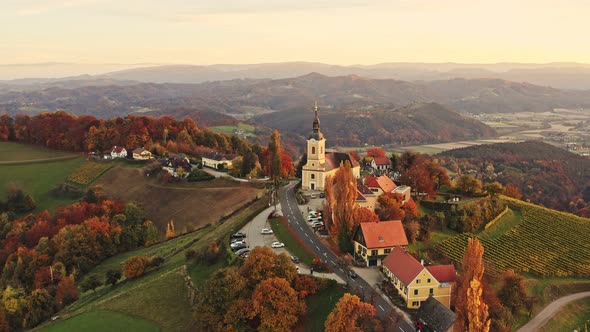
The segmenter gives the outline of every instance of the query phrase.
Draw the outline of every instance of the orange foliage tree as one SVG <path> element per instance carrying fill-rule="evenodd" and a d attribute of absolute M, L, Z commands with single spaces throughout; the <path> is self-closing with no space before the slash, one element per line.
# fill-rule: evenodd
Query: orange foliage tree
<path fill-rule="evenodd" d="M 173 220 L 171 219 L 167 224 L 166 234 L 166 238 L 167 240 L 172 238 L 175 237 L 175 228 Z"/>
<path fill-rule="evenodd" d="M 266 247 L 257 247 L 252 250 L 248 256 L 248 258 L 240 268 L 240 274 L 245 277 L 252 288 L 264 280 L 270 278 L 279 277 L 284 279 L 291 283 L 297 275 L 296 269 L 287 255 L 283 253 L 278 256 L 271 248 L 264 246 Z"/>
<path fill-rule="evenodd" d="M 336 241 L 342 251 L 352 251 L 352 246 L 351 239 L 354 226 L 353 212 L 355 208 L 357 193 L 356 182 L 352 172 L 352 164 L 343 161 L 333 177 L 332 189 L 333 193 L 330 204 L 332 207 L 332 222 L 330 232 L 332 236 L 336 238 Z"/>
<path fill-rule="evenodd" d="M 305 312 L 305 303 L 302 299 L 298 298 L 297 292 L 290 286 L 289 282 L 282 278 L 271 278 L 263 281 L 257 285 L 251 297 L 252 309 L 250 318 L 259 317 L 260 321 L 259 331 L 288 331 L 297 323 L 299 315 Z"/>
<path fill-rule="evenodd" d="M 385 152 L 383 149 L 375 147 L 376 148 L 371 148 L 367 150 L 367 156 L 370 157 L 374 158 L 385 157 Z"/>
<path fill-rule="evenodd" d="M 489 331 L 491 321 L 489 318 L 488 306 L 483 299 L 483 290 L 482 281 L 484 273 L 483 258 L 484 248 L 476 237 L 469 240 L 467 248 L 462 261 L 462 274 L 459 281 L 455 305 L 456 311 L 455 329 L 458 331 L 472 331 L 485 332 Z"/>
<path fill-rule="evenodd" d="M 126 260 L 124 266 L 124 274 L 127 279 L 131 279 L 136 278 L 144 274 L 146 269 L 150 262 L 149 258 L 145 256 L 133 256 Z"/>
<path fill-rule="evenodd" d="M 329 315 L 325 323 L 325 332 L 351 332 L 374 331 L 382 331 L 383 329 L 380 322 L 376 317 L 376 312 L 374 306 L 368 303 L 362 302 L 358 296 L 346 293 L 338 302 L 333 310 Z"/>
<path fill-rule="evenodd" d="M 353 210 L 353 222 L 356 226 L 362 222 L 379 222 L 379 217 L 371 210 L 367 208 L 363 207 L 358 207 Z"/>
<path fill-rule="evenodd" d="M 79 292 L 72 276 L 68 276 L 61 279 L 57 287 L 55 299 L 55 302 L 58 308 L 62 308 L 71 303 L 75 301 L 79 298 Z"/>

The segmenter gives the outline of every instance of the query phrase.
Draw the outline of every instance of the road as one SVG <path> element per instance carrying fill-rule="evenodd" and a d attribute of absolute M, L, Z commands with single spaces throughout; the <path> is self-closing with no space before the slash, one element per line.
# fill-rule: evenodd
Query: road
<path fill-rule="evenodd" d="M 562 297 L 552 302 L 531 320 L 525 325 L 518 330 L 518 332 L 527 332 L 538 331 L 542 327 L 553 317 L 566 305 L 571 302 L 587 297 L 590 297 L 590 291 L 585 292 L 577 293 Z"/>
<path fill-rule="evenodd" d="M 392 319 L 392 312 L 399 312 L 399 309 L 394 307 L 380 295 L 374 296 L 370 296 L 371 293 L 375 294 L 372 286 L 359 276 L 354 279 L 349 278 L 346 271 L 341 267 L 337 265 L 338 260 L 337 256 L 324 246 L 316 236 L 312 229 L 308 226 L 298 206 L 295 196 L 294 181 L 287 186 L 280 189 L 280 204 L 283 215 L 288 219 L 290 226 L 294 229 L 296 233 L 311 250 L 327 264 L 334 273 L 344 280 L 348 280 L 348 286 L 353 290 L 364 295 L 366 301 L 373 299 L 373 303 L 376 309 L 378 316 L 386 321 L 391 319 L 391 328 L 386 330 L 407 332 L 414 331 L 413 325 L 406 316 L 397 322 Z"/>

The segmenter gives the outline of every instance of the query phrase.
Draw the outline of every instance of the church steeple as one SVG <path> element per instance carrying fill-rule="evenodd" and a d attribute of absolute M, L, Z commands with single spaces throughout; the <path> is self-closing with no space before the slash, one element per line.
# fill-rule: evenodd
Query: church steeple
<path fill-rule="evenodd" d="M 309 138 L 312 139 L 319 140 L 323 139 L 323 135 L 320 130 L 320 122 L 318 112 L 317 99 L 316 99 L 314 108 L 315 116 L 313 123 L 313 129 L 311 134 Z"/>

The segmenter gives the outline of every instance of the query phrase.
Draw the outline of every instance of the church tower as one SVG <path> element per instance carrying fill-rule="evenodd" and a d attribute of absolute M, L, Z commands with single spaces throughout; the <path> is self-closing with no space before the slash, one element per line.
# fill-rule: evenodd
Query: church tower
<path fill-rule="evenodd" d="M 303 167 L 302 178 L 302 189 L 307 190 L 324 190 L 325 154 L 325 139 L 320 129 L 320 122 L 318 112 L 317 100 L 314 107 L 315 117 L 313 123 L 312 132 L 309 136 L 307 142 L 307 164 Z"/>

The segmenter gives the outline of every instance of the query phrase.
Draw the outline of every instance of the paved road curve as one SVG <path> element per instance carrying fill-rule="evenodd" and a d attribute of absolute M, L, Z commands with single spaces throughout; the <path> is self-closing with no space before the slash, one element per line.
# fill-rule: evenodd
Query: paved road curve
<path fill-rule="evenodd" d="M 569 303 L 586 297 L 590 297 L 590 291 L 586 292 L 577 293 L 562 297 L 552 302 L 544 309 L 525 325 L 518 330 L 518 332 L 529 332 L 538 331 L 542 327 L 553 317 L 558 313 L 560 309 Z"/>
<path fill-rule="evenodd" d="M 297 204 L 294 187 L 296 183 L 292 183 L 281 189 L 280 196 L 280 201 L 282 213 L 288 220 L 290 225 L 309 248 L 319 257 L 341 278 L 348 281 L 349 287 L 365 294 L 369 294 L 373 287 L 359 276 L 354 279 L 348 278 L 346 271 L 336 264 L 339 258 L 328 249 L 321 243 L 312 230 L 307 224 Z M 389 319 L 393 310 L 400 310 L 391 306 L 389 302 L 380 296 L 377 296 L 373 303 L 377 311 L 378 316 L 383 319 Z M 401 320 L 398 322 L 391 322 L 393 329 L 388 328 L 387 330 L 400 331 L 405 332 L 416 331 L 407 320 Z"/>

